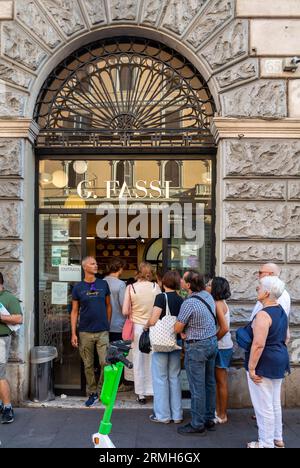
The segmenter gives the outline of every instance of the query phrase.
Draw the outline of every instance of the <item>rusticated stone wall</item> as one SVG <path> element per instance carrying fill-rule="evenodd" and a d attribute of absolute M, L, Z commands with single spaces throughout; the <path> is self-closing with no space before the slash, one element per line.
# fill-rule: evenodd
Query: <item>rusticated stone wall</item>
<path fill-rule="evenodd" d="M 223 226 L 222 230 L 223 240 L 223 261 L 222 272 L 230 282 L 232 289 L 232 324 L 234 329 L 248 318 L 256 298 L 257 272 L 260 264 L 269 261 L 279 264 L 282 269 L 282 277 L 292 298 L 292 308 L 290 321 L 291 331 L 290 354 L 294 366 L 299 363 L 300 342 L 299 338 L 300 312 L 300 258 L 299 254 L 300 226 L 300 199 L 299 195 L 300 171 L 300 140 L 285 141 L 277 139 L 260 140 L 256 139 L 228 139 L 221 142 L 221 151 L 223 162 Z M 235 356 L 237 360 L 243 357 L 238 349 Z M 292 385 L 293 377 L 288 380 Z M 285 386 L 287 392 L 289 387 Z M 288 397 L 286 403 L 290 402 Z"/>
<path fill-rule="evenodd" d="M 43 82 L 54 67 L 74 50 L 105 35 L 122 34 L 138 35 L 159 40 L 181 52 L 196 66 L 208 82 L 215 100 L 218 116 L 240 119 L 283 119 L 300 116 L 300 70 L 289 72 L 283 71 L 283 61 L 299 53 L 300 16 L 298 0 L 277 0 L 129 0 L 0 0 L 0 120 L 8 122 L 12 119 L 32 118 L 35 101 Z M 274 261 L 282 265 L 283 275 L 293 299 L 293 307 L 291 317 L 292 337 L 290 348 L 293 365 L 299 365 L 300 351 L 300 144 L 296 137 L 292 139 L 277 138 L 275 134 L 267 138 L 220 138 L 217 166 L 218 190 L 217 273 L 226 275 L 231 282 L 233 293 L 232 307 L 234 328 L 248 319 L 255 297 L 256 273 L 261 262 Z M 0 270 L 5 272 L 8 287 L 20 297 L 25 307 L 25 330 L 32 322 L 32 308 L 26 297 L 33 297 L 33 270 L 29 264 L 31 279 L 24 273 L 26 255 L 32 251 L 32 238 L 26 230 L 34 224 L 33 209 L 28 208 L 32 203 L 34 186 L 31 182 L 34 159 L 33 151 L 25 151 L 27 143 L 12 131 L 10 135 L 0 133 Z M 34 342 L 14 340 L 11 358 L 14 362 L 10 370 L 19 382 L 13 389 L 15 399 L 26 398 L 26 389 L 22 390 L 28 371 L 28 351 Z M 231 406 L 242 406 L 249 403 L 243 370 L 233 368 L 231 374 Z M 300 373 L 295 367 L 294 372 L 285 385 L 284 400 L 287 405 L 299 404 Z M 242 356 L 238 349 L 235 354 L 237 364 Z M 269 38 L 264 37 L 264 30 L 270 31 Z"/>
<path fill-rule="evenodd" d="M 23 234 L 24 230 L 23 217 L 24 151 L 24 145 L 22 140 L 14 139 L 0 138 L 0 271 L 4 274 L 6 288 L 18 296 L 23 302 L 24 298 L 22 267 L 23 253 Z M 19 363 L 23 362 L 24 357 L 23 332 L 12 340 L 11 360 Z M 13 382 L 13 390 L 14 398 L 17 402 L 22 397 L 23 387 L 19 379 Z M 23 372 L 20 365 L 20 369 L 15 365 L 15 373 Z"/>

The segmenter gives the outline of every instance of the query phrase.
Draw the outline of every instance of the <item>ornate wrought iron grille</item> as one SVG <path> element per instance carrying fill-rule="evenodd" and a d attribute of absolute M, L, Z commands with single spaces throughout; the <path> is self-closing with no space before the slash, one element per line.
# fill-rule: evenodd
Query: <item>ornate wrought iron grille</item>
<path fill-rule="evenodd" d="M 95 42 L 82 48 L 63 61 L 51 74 L 43 85 L 35 109 L 35 118 L 42 130 L 38 142 L 38 146 L 157 146 L 166 145 L 185 146 L 212 142 L 209 126 L 215 109 L 213 99 L 206 83 L 193 65 L 175 51 L 157 42 L 136 38 L 120 38 Z"/>

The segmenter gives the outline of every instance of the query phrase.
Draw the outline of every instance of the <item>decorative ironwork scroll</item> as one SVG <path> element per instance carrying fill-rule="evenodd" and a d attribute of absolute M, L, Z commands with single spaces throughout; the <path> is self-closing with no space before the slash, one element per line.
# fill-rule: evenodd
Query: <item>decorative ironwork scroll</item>
<path fill-rule="evenodd" d="M 157 42 L 136 38 L 119 38 L 95 42 L 75 52 L 61 63 L 51 74 L 42 87 L 35 109 L 35 118 L 42 129 L 40 143 L 44 147 L 47 135 L 51 136 L 52 145 L 58 141 L 63 146 L 80 134 L 82 139 L 77 140 L 89 145 L 91 140 L 98 139 L 96 145 L 102 146 L 102 142 L 116 140 L 128 146 L 132 140 L 154 139 L 158 141 L 178 137 L 182 145 L 182 135 L 188 142 L 188 137 L 200 140 L 211 136 L 209 129 L 211 119 L 214 113 L 214 102 L 206 83 L 195 67 L 177 52 Z"/>

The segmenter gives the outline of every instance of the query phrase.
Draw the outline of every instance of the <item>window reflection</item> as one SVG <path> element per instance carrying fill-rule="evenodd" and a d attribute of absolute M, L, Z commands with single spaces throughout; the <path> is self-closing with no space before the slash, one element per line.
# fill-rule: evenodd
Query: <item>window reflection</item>
<path fill-rule="evenodd" d="M 99 161 L 84 159 L 74 161 L 40 160 L 40 206 L 45 208 L 64 207 L 66 201 L 70 196 L 77 197 L 78 201 L 82 200 L 86 209 L 96 207 L 100 203 L 105 201 L 118 202 L 123 184 L 126 183 L 126 196 L 129 201 L 143 200 L 143 202 L 150 203 L 155 199 L 160 202 L 169 200 L 182 202 L 195 201 L 203 201 L 207 209 L 211 209 L 212 165 L 210 159 L 197 160 L 184 160 L 176 159 L 155 161 L 129 160 Z M 153 190 L 153 185 L 158 188 Z"/>

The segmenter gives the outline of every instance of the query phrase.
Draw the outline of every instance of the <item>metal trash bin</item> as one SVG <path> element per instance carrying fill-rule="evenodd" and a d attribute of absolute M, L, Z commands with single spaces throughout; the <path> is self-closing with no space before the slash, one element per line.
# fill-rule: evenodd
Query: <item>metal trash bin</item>
<path fill-rule="evenodd" d="M 53 400 L 55 399 L 54 390 L 54 368 L 53 361 L 58 356 L 57 349 L 52 346 L 36 346 L 31 349 L 30 364 L 30 399 L 35 402 L 40 402 Z"/>

